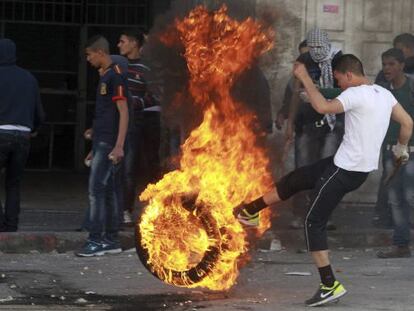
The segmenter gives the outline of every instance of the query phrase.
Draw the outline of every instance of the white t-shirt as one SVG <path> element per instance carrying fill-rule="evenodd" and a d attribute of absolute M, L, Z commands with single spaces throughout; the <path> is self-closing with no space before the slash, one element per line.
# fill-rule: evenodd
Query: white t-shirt
<path fill-rule="evenodd" d="M 368 172 L 378 169 L 378 165 L 381 147 L 388 128 L 393 107 L 397 102 L 394 96 L 387 89 L 375 84 L 373 85 L 363 85 L 349 88 L 340 94 L 337 98 L 342 104 L 345 112 L 345 133 L 341 144 L 334 157 L 334 162 L 336 166 L 349 171 Z"/>

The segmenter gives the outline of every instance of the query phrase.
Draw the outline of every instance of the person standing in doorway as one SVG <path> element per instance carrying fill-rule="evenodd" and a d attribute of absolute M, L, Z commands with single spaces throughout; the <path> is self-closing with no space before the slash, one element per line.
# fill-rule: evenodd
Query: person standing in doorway
<path fill-rule="evenodd" d="M 0 168 L 5 170 L 5 196 L 6 194 L 4 209 L 0 206 L 0 232 L 14 232 L 18 230 L 20 207 L 20 184 L 29 153 L 30 145 L 30 138 L 35 135 L 37 129 L 44 118 L 43 108 L 41 104 L 38 83 L 31 73 L 16 65 L 16 45 L 11 39 L 0 39 Z"/>

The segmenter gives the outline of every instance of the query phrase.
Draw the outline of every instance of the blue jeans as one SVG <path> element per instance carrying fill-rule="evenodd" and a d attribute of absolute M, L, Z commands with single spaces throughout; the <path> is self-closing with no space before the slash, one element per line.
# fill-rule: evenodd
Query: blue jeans
<path fill-rule="evenodd" d="M 117 242 L 120 222 L 120 209 L 119 204 L 121 192 L 121 175 L 122 163 L 114 165 L 108 158 L 109 153 L 113 150 L 113 146 L 105 142 L 93 142 L 93 156 L 89 180 L 89 196 L 90 206 L 88 212 L 88 221 L 89 239 L 98 242 L 105 239 L 111 242 Z"/>
<path fill-rule="evenodd" d="M 329 127 L 326 125 L 322 127 L 317 127 L 313 124 L 305 125 L 300 133 L 296 133 L 295 140 L 295 168 L 299 168 L 305 166 L 310 165 L 320 160 L 328 157 L 334 155 L 342 139 L 343 133 L 343 124 L 338 121 L 333 131 L 330 131 Z M 293 207 L 292 211 L 295 216 L 299 217 L 303 217 L 308 205 L 310 201 L 309 196 L 309 191 L 297 193 L 293 198 Z"/>
<path fill-rule="evenodd" d="M 389 205 L 388 198 L 388 186 L 385 184 L 387 177 L 392 171 L 394 167 L 394 162 L 389 157 L 393 155 L 385 155 L 386 152 L 383 146 L 382 151 L 382 167 L 383 169 L 379 185 L 375 207 L 375 216 L 377 219 L 376 221 L 378 225 L 383 225 L 387 227 L 391 226 L 393 222 L 391 209 Z"/>
<path fill-rule="evenodd" d="M 6 194 L 4 209 L 4 213 L 0 203 L 0 230 L 6 230 L 15 231 L 18 229 L 18 225 L 20 209 L 20 184 L 26 162 L 28 157 L 30 146 L 30 142 L 29 133 L 11 130 L 0 130 L 0 168 L 5 168 L 5 196 Z"/>
<path fill-rule="evenodd" d="M 393 240 L 393 244 L 397 246 L 408 246 L 410 242 L 410 213 L 414 206 L 414 153 L 411 151 L 409 162 L 405 165 L 401 166 L 393 178 L 389 183 L 387 191 L 388 195 L 388 203 L 391 209 L 394 225 Z M 383 155 L 385 163 L 385 174 L 389 174 L 393 170 L 394 157 L 391 150 L 384 150 Z"/>

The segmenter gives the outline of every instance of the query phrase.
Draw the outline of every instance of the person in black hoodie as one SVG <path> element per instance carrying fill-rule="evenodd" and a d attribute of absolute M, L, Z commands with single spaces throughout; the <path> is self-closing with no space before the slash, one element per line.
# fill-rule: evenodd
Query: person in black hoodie
<path fill-rule="evenodd" d="M 17 232 L 20 208 L 20 184 L 30 148 L 30 138 L 39 126 L 44 117 L 43 110 L 41 104 L 39 90 L 37 81 L 32 74 L 16 65 L 16 45 L 11 39 L 0 39 L 0 149 L 0 168 L 5 169 L 5 196 L 6 194 L 4 209 L 0 207 L 0 232 Z"/>

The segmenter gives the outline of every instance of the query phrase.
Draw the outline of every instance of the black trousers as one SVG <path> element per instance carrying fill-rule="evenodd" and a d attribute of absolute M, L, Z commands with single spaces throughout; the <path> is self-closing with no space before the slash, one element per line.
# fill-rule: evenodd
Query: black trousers
<path fill-rule="evenodd" d="M 310 200 L 305 219 L 305 237 L 308 250 L 313 251 L 328 250 L 326 224 L 331 214 L 344 196 L 346 194 L 358 188 L 364 183 L 367 178 L 369 173 L 362 172 L 348 171 L 335 166 L 333 162 L 333 157 L 328 157 L 310 165 L 299 168 L 285 176 L 277 183 L 277 188 L 279 196 L 282 200 L 286 200 L 296 193 L 305 190 L 311 190 Z"/>
<path fill-rule="evenodd" d="M 150 183 L 156 182 L 160 175 L 160 159 L 159 155 L 161 126 L 160 128 L 160 112 L 141 112 L 136 118 L 132 131 L 128 133 L 126 148 L 123 177 L 124 185 L 123 201 L 120 205 L 124 207 L 123 210 L 133 211 L 137 197 L 146 187 Z"/>
<path fill-rule="evenodd" d="M 29 133 L 11 130 L 0 130 L 0 167 L 5 170 L 5 198 L 4 211 L 0 205 L 0 229 L 8 231 L 16 231 L 18 227 L 18 218 L 20 211 L 20 184 L 26 162 L 28 157 L 30 146 L 30 140 Z"/>

